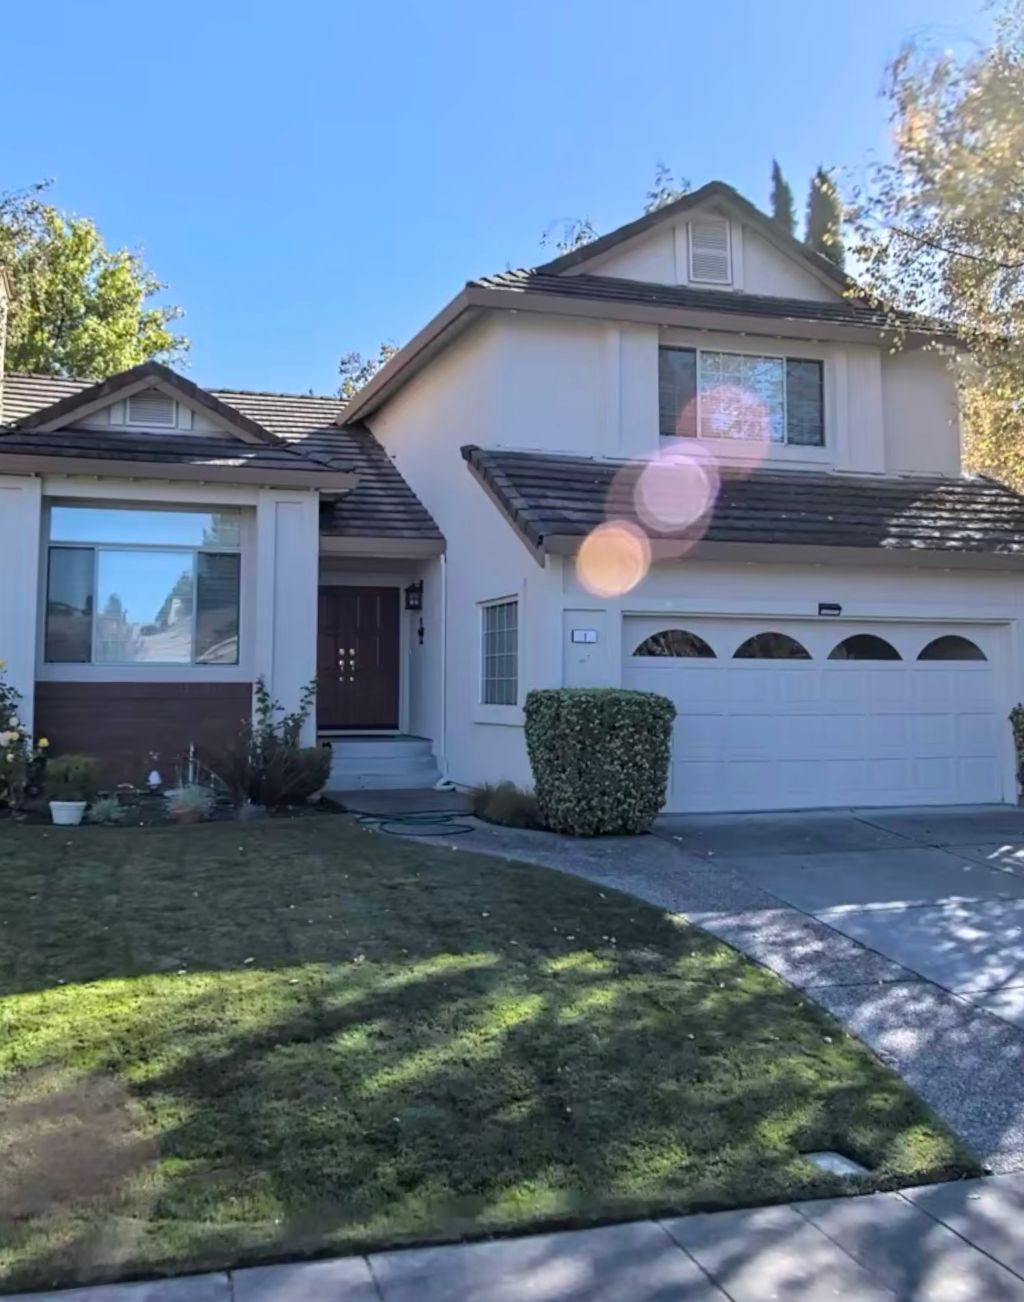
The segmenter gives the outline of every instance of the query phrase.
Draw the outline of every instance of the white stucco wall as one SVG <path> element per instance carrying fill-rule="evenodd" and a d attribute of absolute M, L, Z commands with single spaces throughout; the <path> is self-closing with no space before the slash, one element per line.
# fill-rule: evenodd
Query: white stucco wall
<path fill-rule="evenodd" d="M 936 473 L 958 475 L 961 469 L 961 448 L 959 412 L 953 376 L 945 358 L 933 350 L 884 354 L 882 369 L 882 392 L 885 427 L 886 469 L 893 474 L 926 469 Z"/>
<path fill-rule="evenodd" d="M 842 298 L 840 290 L 826 283 L 795 260 L 781 253 L 760 234 L 748 226 L 743 226 L 743 285 L 738 287 L 749 293 L 781 297 L 790 297 L 815 301 L 836 301 Z"/>
<path fill-rule="evenodd" d="M 712 287 L 763 295 L 835 302 L 842 297 L 841 290 L 796 260 L 779 251 L 752 226 L 733 218 L 730 225 L 732 264 L 732 284 Z M 713 208 L 694 210 L 678 220 L 659 225 L 603 254 L 586 260 L 570 270 L 569 274 L 592 274 L 672 285 L 689 283 L 689 221 L 702 215 L 729 216 Z"/>
<path fill-rule="evenodd" d="M 483 602 L 514 596 L 519 602 L 520 702 L 531 686 L 556 685 L 561 675 L 559 639 L 551 633 L 558 627 L 560 592 L 559 561 L 540 566 L 468 471 L 459 449 L 470 442 L 493 447 L 508 424 L 502 407 L 515 399 L 497 370 L 496 325 L 492 323 L 465 336 L 411 382 L 372 421 L 373 429 L 406 479 L 430 509 L 447 540 L 447 621 L 446 672 L 448 776 L 463 786 L 507 778 L 524 783 L 529 780 L 519 707 L 487 706 L 480 703 L 480 609 Z M 425 637 L 435 646 L 442 635 L 433 620 L 439 613 L 440 564 L 425 576 Z M 427 709 L 416 729 L 433 739 L 436 753 L 441 751 L 439 731 Z M 424 663 L 422 679 L 425 689 L 436 697 L 439 688 Z M 587 346 L 579 343 L 575 351 L 578 364 Z M 540 446 L 544 434 L 536 432 L 532 446 Z M 525 417 L 524 408 L 517 406 L 517 420 Z"/>
<path fill-rule="evenodd" d="M 685 269 L 681 266 L 677 267 L 675 226 L 670 225 L 657 227 L 644 236 L 618 247 L 602 257 L 591 259 L 576 268 L 579 272 L 665 284 L 682 283 L 685 279 Z"/>
<path fill-rule="evenodd" d="M 32 729 L 34 706 L 35 659 L 41 519 L 41 485 L 37 479 L 0 476 L 0 554 L 4 559 L 0 577 L 0 660 L 4 660 L 6 680 L 22 694 L 21 719 L 28 729 Z"/>
<path fill-rule="evenodd" d="M 810 449 L 770 445 L 757 450 L 757 461 L 868 473 L 956 474 L 959 469 L 955 392 L 951 375 L 938 354 L 910 352 L 891 355 L 878 346 L 743 336 L 721 332 L 625 324 L 520 312 L 498 315 L 471 335 L 473 343 L 447 364 L 462 368 L 470 410 L 464 415 L 476 432 L 465 440 L 492 447 L 513 447 L 611 457 L 651 455 L 658 450 L 658 345 L 822 359 L 825 366 L 825 449 Z M 750 461 L 751 451 L 727 439 L 707 444 L 720 459 Z"/>
<path fill-rule="evenodd" d="M 256 506 L 257 603 L 256 672 L 264 678 L 273 697 L 289 712 L 298 705 L 302 690 L 316 675 L 319 556 L 319 522 L 318 499 L 316 493 L 287 493 L 261 489 Z M 303 742 L 310 746 L 316 739 L 315 709 L 306 721 Z"/>

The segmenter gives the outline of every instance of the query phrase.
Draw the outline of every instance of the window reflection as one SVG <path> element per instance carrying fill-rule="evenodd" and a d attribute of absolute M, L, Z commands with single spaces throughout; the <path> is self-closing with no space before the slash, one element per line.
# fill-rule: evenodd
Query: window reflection
<path fill-rule="evenodd" d="M 95 658 L 98 663 L 136 662 L 189 663 L 192 658 L 193 573 L 191 556 L 183 557 L 180 552 L 141 551 L 100 551 L 98 562 Z"/>
<path fill-rule="evenodd" d="M 172 545 L 191 547 L 238 547 L 240 542 L 240 512 L 236 510 L 221 510 L 209 512 L 98 507 L 74 505 L 56 505 L 51 508 L 50 535 L 52 542 L 125 544 Z"/>

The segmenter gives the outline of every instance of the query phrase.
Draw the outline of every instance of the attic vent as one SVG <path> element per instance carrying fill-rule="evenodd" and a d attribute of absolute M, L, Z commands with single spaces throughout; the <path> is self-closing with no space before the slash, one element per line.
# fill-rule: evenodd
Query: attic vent
<path fill-rule="evenodd" d="M 135 425 L 169 427 L 174 427 L 177 423 L 176 403 L 174 399 L 157 390 L 149 390 L 131 395 L 128 399 L 127 410 L 127 423 Z"/>
<path fill-rule="evenodd" d="M 723 284 L 731 284 L 730 235 L 728 219 L 720 218 L 707 218 L 690 222 L 690 280 L 696 282 Z"/>

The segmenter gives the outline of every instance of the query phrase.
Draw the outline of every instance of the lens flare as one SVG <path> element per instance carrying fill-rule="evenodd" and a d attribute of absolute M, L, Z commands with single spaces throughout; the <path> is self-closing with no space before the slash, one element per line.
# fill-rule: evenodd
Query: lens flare
<path fill-rule="evenodd" d="M 643 530 L 629 521 L 613 520 L 597 526 L 585 539 L 578 553 L 576 563 L 577 576 L 583 587 L 594 596 L 613 597 L 624 595 L 638 585 L 647 574 L 651 559 L 650 545 Z"/>
<path fill-rule="evenodd" d="M 652 459 L 639 473 L 633 489 L 634 506 L 638 518 L 647 528 L 660 533 L 684 533 L 689 537 L 700 536 L 704 520 L 711 514 L 720 486 L 720 477 L 715 456 L 697 444 L 688 447 L 665 451 Z"/>
<path fill-rule="evenodd" d="M 702 437 L 719 440 L 728 445 L 728 463 L 733 470 L 754 469 L 763 463 L 770 445 L 782 441 L 782 406 L 773 413 L 768 407 L 748 390 L 736 385 L 721 384 L 702 389 L 700 401 L 700 428 Z"/>

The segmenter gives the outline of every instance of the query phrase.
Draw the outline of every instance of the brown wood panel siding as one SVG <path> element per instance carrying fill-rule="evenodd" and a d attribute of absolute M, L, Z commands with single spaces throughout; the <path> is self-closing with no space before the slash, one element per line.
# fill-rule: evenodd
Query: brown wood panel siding
<path fill-rule="evenodd" d="M 35 736 L 49 738 L 51 756 L 69 752 L 92 754 L 104 762 L 106 783 L 143 782 L 150 768 L 149 752 L 158 753 L 157 766 L 167 784 L 175 782 L 177 765 L 193 742 L 201 758 L 208 760 L 236 735 L 251 712 L 252 687 L 250 683 L 197 683 L 38 682 L 35 694 Z"/>

